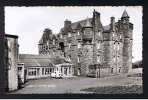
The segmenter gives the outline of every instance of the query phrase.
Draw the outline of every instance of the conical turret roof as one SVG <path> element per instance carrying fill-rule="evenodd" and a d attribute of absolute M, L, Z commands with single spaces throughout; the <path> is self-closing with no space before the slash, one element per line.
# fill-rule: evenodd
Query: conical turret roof
<path fill-rule="evenodd" d="M 129 16 L 126 10 L 125 9 L 122 15 L 122 17 L 129 17 Z"/>

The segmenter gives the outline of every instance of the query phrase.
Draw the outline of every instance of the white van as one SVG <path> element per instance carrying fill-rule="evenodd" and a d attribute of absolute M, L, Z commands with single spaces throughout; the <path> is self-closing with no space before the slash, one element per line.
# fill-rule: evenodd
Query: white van
<path fill-rule="evenodd" d="M 62 78 L 62 75 L 60 71 L 56 71 L 53 73 L 51 73 L 51 77 L 54 78 Z"/>

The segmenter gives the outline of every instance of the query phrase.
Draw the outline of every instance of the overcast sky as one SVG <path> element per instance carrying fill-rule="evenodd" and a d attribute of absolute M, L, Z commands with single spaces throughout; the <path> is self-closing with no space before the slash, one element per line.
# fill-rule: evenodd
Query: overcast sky
<path fill-rule="evenodd" d="M 66 19 L 70 20 L 73 22 L 79 21 L 80 20 L 85 19 L 88 17 L 92 17 L 92 13 L 94 9 L 99 12 L 100 12 L 101 16 L 101 21 L 103 25 L 106 25 L 110 24 L 110 17 L 114 16 L 116 21 L 121 18 L 122 12 L 126 9 L 128 14 L 130 17 L 130 22 L 134 24 L 133 37 L 133 62 L 137 61 L 142 59 L 142 7 L 138 6 L 126 7 L 125 6 L 119 7 L 99 7 L 101 6 L 93 7 L 76 7 L 78 6 L 72 7 L 39 7 L 41 6 L 35 7 L 18 7 L 12 6 L 14 7 L 7 7 L 9 6 L 5 7 L 5 33 L 9 34 L 18 35 L 19 37 L 19 43 L 20 47 L 19 48 L 19 52 L 22 54 L 38 54 L 38 44 L 39 40 L 41 37 L 45 28 L 49 28 L 52 29 L 53 33 L 56 34 L 60 31 L 60 28 L 62 28 Z"/>

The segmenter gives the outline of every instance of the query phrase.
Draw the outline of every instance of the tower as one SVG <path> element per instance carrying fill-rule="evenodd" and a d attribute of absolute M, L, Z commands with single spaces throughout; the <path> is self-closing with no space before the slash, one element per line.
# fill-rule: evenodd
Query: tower
<path fill-rule="evenodd" d="M 125 9 L 122 15 L 120 24 L 121 28 L 120 26 L 120 31 L 122 32 L 123 36 L 123 61 L 122 72 L 125 73 L 129 72 L 132 68 L 132 48 L 133 36 L 132 38 L 133 30 L 133 24 L 129 22 L 129 18 L 130 18 Z"/>

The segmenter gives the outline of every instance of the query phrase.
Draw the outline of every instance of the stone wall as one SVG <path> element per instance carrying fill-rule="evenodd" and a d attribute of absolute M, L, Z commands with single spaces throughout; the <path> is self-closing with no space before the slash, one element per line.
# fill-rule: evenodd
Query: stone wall
<path fill-rule="evenodd" d="M 17 89 L 18 85 L 18 76 L 17 69 L 18 55 L 18 39 L 17 38 L 19 37 L 15 36 L 11 36 L 9 35 L 5 38 L 7 38 L 8 52 L 8 87 L 9 91 L 12 91 Z"/>

